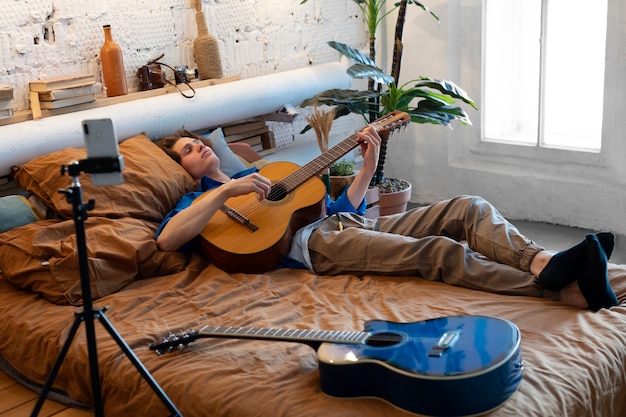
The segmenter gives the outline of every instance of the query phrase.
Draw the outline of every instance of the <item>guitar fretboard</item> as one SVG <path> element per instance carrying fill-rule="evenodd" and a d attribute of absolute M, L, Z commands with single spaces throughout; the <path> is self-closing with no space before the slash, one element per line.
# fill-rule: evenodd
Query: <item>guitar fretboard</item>
<path fill-rule="evenodd" d="M 359 145 L 358 137 L 357 133 L 351 135 L 336 145 L 291 174 L 277 183 L 272 189 L 268 197 L 269 200 L 279 199 L 282 194 L 290 192 L 309 179 L 316 175 L 320 174 L 322 170 L 328 167 L 333 163 Z M 372 127 L 380 134 L 388 131 L 390 135 L 397 129 L 409 123 L 410 119 L 405 112 L 395 111 L 380 118 L 369 124 Z"/>
<path fill-rule="evenodd" d="M 277 183 L 270 194 L 270 200 L 273 192 L 290 192 L 306 181 L 322 171 L 340 158 L 358 146 L 357 135 L 352 133 L 352 135 L 297 170 Z"/>
<path fill-rule="evenodd" d="M 198 336 L 207 337 L 244 338 L 262 340 L 275 340 L 308 343 L 314 342 L 325 343 L 362 344 L 370 337 L 370 332 L 317 330 L 295 329 L 248 328 L 221 326 L 214 327 L 210 326 L 205 326 L 198 331 Z"/>

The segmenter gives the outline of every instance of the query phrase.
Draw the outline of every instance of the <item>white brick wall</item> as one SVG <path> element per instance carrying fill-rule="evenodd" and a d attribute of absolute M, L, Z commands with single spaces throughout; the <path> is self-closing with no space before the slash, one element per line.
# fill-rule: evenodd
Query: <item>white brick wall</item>
<path fill-rule="evenodd" d="M 164 52 L 163 61 L 171 65 L 188 65 L 195 69 L 192 44 L 197 33 L 193 0 L 0 0 L 0 84 L 12 84 L 15 94 L 14 111 L 28 109 L 28 82 L 32 80 L 81 73 L 92 73 L 101 78 L 99 52 L 103 42 L 102 24 L 111 24 L 114 39 L 123 49 L 129 91 L 139 90 L 136 69 Z M 203 0 L 203 8 L 210 33 L 218 39 L 224 75 L 239 75 L 246 78 L 339 60 L 338 55 L 325 44 L 330 40 L 336 40 L 362 48 L 367 48 L 367 34 L 360 11 L 352 0 L 310 0 L 302 6 L 298 0 Z M 287 139 L 292 140 L 294 133 L 285 133 L 280 140 L 282 147 Z M 297 133 L 304 124 L 300 123 L 293 130 Z"/>

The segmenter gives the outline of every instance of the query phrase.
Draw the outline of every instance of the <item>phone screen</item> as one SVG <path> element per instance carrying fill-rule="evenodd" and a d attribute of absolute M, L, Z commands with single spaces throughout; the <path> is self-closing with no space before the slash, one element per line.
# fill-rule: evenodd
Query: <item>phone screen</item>
<path fill-rule="evenodd" d="M 82 121 L 84 139 L 86 143 L 87 151 L 87 158 L 99 158 L 101 157 L 120 158 L 115 128 L 111 119 L 92 119 Z M 117 172 L 90 173 L 93 185 L 115 185 L 123 183 L 123 176 L 121 171 Z M 124 165 L 120 164 L 121 168 Z"/>

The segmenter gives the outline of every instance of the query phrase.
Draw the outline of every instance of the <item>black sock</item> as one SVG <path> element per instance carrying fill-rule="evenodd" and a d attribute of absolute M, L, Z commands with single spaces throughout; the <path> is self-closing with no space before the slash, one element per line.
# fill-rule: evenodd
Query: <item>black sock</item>
<path fill-rule="evenodd" d="M 595 234 L 600 244 L 606 255 L 607 259 L 610 259 L 612 253 L 614 248 L 615 238 L 615 234 L 608 232 L 600 232 Z"/>
<path fill-rule="evenodd" d="M 583 270 L 587 257 L 587 244 L 586 240 L 582 240 L 581 242 L 571 248 L 557 253 L 550 259 L 548 263 L 539 275 L 538 280 L 540 284 L 544 289 L 552 291 L 557 291 L 563 288 L 576 279 L 577 275 Z"/>
<path fill-rule="evenodd" d="M 618 304 L 618 300 L 610 285 L 608 277 L 607 257 L 603 249 L 597 236 L 589 233 L 586 238 L 588 249 L 587 261 L 584 269 L 584 273 L 578 277 L 578 284 L 581 291 L 588 303 L 590 309 L 596 311 L 602 308 L 608 308 Z"/>
<path fill-rule="evenodd" d="M 538 280 L 540 284 L 544 289 L 552 291 L 558 291 L 577 279 L 584 269 L 587 261 L 588 249 L 587 239 L 580 242 L 571 248 L 557 253 L 552 257 L 544 269 L 539 275 Z M 595 235 L 608 260 L 613 250 L 615 237 L 613 233 L 607 232 L 600 232 Z"/>

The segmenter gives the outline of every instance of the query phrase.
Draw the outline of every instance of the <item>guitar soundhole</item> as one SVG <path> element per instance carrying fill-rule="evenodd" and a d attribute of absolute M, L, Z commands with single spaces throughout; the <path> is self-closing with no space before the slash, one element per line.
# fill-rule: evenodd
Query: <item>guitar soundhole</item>
<path fill-rule="evenodd" d="M 280 185 L 274 185 L 271 190 L 267 197 L 268 201 L 278 201 L 284 199 L 287 195 L 288 194 L 284 187 Z"/>
<path fill-rule="evenodd" d="M 391 346 L 400 343 L 403 339 L 400 334 L 392 333 L 379 333 L 373 335 L 367 339 L 365 343 L 370 346 L 377 347 L 382 347 Z"/>

